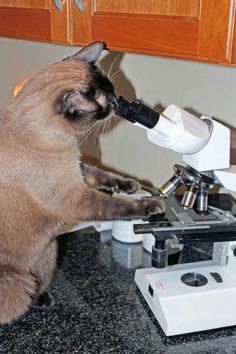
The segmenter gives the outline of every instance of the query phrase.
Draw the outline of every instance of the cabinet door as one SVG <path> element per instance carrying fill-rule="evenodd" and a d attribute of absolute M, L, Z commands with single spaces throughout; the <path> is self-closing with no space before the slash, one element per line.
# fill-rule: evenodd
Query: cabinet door
<path fill-rule="evenodd" d="M 77 14 L 74 8 L 73 35 L 74 44 L 98 40 L 106 41 L 110 49 L 161 55 L 226 63 L 231 61 L 233 50 L 233 28 L 235 8 L 235 0 L 119 0 L 95 0 L 85 1 L 85 7 L 84 14 Z M 81 25 L 80 18 L 84 15 L 83 24 L 83 35 L 81 38 Z"/>
<path fill-rule="evenodd" d="M 44 41 L 67 42 L 68 39 L 67 34 L 67 17 L 69 4 L 69 0 L 0 0 L 0 36 Z"/>

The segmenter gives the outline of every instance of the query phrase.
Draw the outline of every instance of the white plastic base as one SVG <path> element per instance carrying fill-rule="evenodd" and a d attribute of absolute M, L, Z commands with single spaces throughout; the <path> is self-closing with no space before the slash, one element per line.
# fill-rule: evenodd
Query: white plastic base
<path fill-rule="evenodd" d="M 220 267 L 213 261 L 207 261 L 180 265 L 170 266 L 165 269 L 158 269 L 152 268 L 136 270 L 135 277 L 135 281 L 153 313 L 167 336 L 176 335 L 236 325 L 236 283 L 227 272 L 227 267 Z M 197 287 L 187 285 L 183 283 L 181 279 L 183 274 L 194 272 L 204 275 L 208 281 L 206 285 Z M 210 273 L 218 273 L 224 281 L 222 283 L 218 283 Z"/>

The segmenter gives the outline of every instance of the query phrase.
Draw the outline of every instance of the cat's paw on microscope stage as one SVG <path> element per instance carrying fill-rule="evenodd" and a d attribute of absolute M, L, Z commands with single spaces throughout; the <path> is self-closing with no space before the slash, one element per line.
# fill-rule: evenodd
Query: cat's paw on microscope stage
<path fill-rule="evenodd" d="M 128 194 L 132 194 L 135 193 L 141 189 L 141 186 L 138 181 L 135 180 L 131 178 L 121 178 L 117 180 L 117 187 L 119 191 L 124 192 Z"/>
<path fill-rule="evenodd" d="M 165 203 L 162 201 L 155 198 L 144 198 L 140 200 L 140 202 L 144 210 L 144 216 L 149 217 L 156 214 L 163 214 L 165 211 Z"/>
<path fill-rule="evenodd" d="M 99 186 L 98 190 L 109 193 L 118 193 L 133 194 L 135 193 L 141 189 L 141 185 L 135 180 L 131 178 L 117 177 L 107 181 L 100 186 Z"/>

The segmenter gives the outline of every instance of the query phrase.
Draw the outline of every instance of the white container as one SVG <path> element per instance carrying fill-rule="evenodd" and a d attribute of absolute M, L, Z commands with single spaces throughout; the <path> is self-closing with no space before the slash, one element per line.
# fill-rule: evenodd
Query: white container
<path fill-rule="evenodd" d="M 141 234 L 135 234 L 133 230 L 133 225 L 138 223 L 142 223 L 144 221 L 140 220 L 134 220 L 132 221 L 113 221 L 112 224 L 112 236 L 117 240 L 121 242 L 128 243 L 135 243 L 142 242 L 143 240 L 143 235 Z"/>
<path fill-rule="evenodd" d="M 152 253 L 152 247 L 155 243 L 155 237 L 151 234 L 146 234 L 144 235 L 143 236 L 143 247 L 147 252 Z"/>

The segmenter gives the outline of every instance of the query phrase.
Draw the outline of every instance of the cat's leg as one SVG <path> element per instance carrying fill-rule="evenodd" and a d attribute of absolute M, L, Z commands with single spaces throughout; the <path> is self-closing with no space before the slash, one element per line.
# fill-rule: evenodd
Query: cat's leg
<path fill-rule="evenodd" d="M 128 220 L 148 217 L 153 214 L 163 213 L 165 209 L 164 203 L 156 198 L 149 198 L 138 200 L 127 198 L 107 195 L 92 188 L 84 187 L 82 191 L 79 187 L 73 189 L 68 200 L 60 211 L 62 216 L 64 215 L 64 223 L 74 223 L 80 221 L 94 221 L 117 220 Z M 70 217 L 77 217 L 74 220 Z"/>
<path fill-rule="evenodd" d="M 122 191 L 128 193 L 134 193 L 140 189 L 140 184 L 135 180 L 131 178 L 126 178 L 121 176 L 98 168 L 85 163 L 81 163 L 81 169 L 83 173 L 85 182 L 91 187 L 95 188 L 101 191 L 109 192 Z"/>
<path fill-rule="evenodd" d="M 0 265 L 0 324 L 9 323 L 24 314 L 30 307 L 33 303 L 37 290 L 37 283 L 35 278 L 29 271 L 25 271 L 8 266 Z"/>
<path fill-rule="evenodd" d="M 33 304 L 38 295 L 39 288 L 39 283 L 36 277 L 32 272 L 31 269 L 48 244 L 51 238 L 59 226 L 58 219 L 47 210 L 45 210 L 36 202 L 23 190 L 15 186 L 0 183 L 1 210 L 0 217 L 0 315 L 0 323 L 8 323 L 25 313 Z"/>
<path fill-rule="evenodd" d="M 56 268 L 57 252 L 57 240 L 52 240 L 43 252 L 41 253 L 31 269 L 32 275 L 33 273 L 35 277 L 38 285 L 37 293 L 39 296 L 36 304 L 40 307 L 53 305 L 54 301 L 53 297 L 46 291 L 51 281 L 54 274 Z"/>

